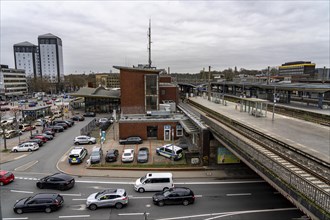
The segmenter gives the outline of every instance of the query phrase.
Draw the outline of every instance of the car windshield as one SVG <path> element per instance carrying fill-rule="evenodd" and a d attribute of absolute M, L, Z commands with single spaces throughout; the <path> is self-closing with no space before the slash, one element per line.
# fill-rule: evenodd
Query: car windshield
<path fill-rule="evenodd" d="M 8 172 L 3 176 L 7 178 L 8 177 L 13 173 Z"/>
<path fill-rule="evenodd" d="M 72 154 L 68 157 L 73 158 L 78 158 L 80 156 L 75 154 L 74 155 Z"/>
<path fill-rule="evenodd" d="M 91 155 L 92 156 L 99 156 L 99 152 L 97 151 L 93 151 Z"/>
<path fill-rule="evenodd" d="M 140 178 L 140 182 L 143 182 L 146 178 L 146 176 L 144 176 Z"/>
<path fill-rule="evenodd" d="M 140 151 L 139 154 L 140 155 L 142 156 L 147 155 L 147 152 L 145 151 Z"/>
<path fill-rule="evenodd" d="M 29 197 L 28 197 L 25 202 L 26 203 L 30 201 L 32 197 L 33 196 Z"/>
<path fill-rule="evenodd" d="M 171 192 L 167 190 L 168 191 L 166 191 L 162 194 L 166 197 L 171 194 Z"/>
<path fill-rule="evenodd" d="M 131 156 L 131 153 L 124 153 L 124 156 Z"/>

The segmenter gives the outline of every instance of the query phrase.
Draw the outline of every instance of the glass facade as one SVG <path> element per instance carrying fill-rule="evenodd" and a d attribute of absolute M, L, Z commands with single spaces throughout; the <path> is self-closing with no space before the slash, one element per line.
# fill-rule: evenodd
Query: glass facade
<path fill-rule="evenodd" d="M 86 97 L 85 97 L 85 111 L 89 112 L 104 113 L 109 113 L 113 111 L 114 110 L 118 110 L 119 104 L 119 99 L 107 98 Z"/>
<path fill-rule="evenodd" d="M 156 74 L 146 74 L 145 77 L 145 110 L 148 111 L 154 110 L 158 110 L 158 101 L 159 103 L 158 96 L 158 75 Z"/>

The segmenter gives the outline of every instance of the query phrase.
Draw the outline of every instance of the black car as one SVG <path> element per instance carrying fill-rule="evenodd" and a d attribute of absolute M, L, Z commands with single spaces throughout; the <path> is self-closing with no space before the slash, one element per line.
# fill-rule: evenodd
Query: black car
<path fill-rule="evenodd" d="M 84 117 L 79 115 L 76 115 L 71 118 L 73 121 L 83 121 L 86 119 Z"/>
<path fill-rule="evenodd" d="M 75 182 L 75 179 L 72 177 L 66 174 L 60 173 L 55 173 L 55 174 L 48 176 L 45 177 L 39 180 L 36 184 L 37 187 L 41 189 L 45 188 L 54 189 L 65 190 L 70 189 L 74 186 Z"/>
<path fill-rule="evenodd" d="M 137 162 L 141 163 L 145 163 L 148 162 L 149 154 L 149 149 L 144 147 L 143 147 L 139 149 L 137 157 Z"/>
<path fill-rule="evenodd" d="M 160 206 L 166 205 L 181 204 L 185 206 L 190 204 L 194 204 L 195 198 L 193 191 L 188 188 L 184 187 L 176 187 L 161 192 L 157 192 L 153 197 L 153 203 Z"/>
<path fill-rule="evenodd" d="M 95 117 L 96 116 L 95 112 L 86 112 L 82 115 L 85 117 Z"/>
<path fill-rule="evenodd" d="M 49 126 L 48 128 L 52 129 L 56 132 L 63 132 L 64 131 L 64 127 L 57 125 L 53 125 L 55 126 Z"/>
<path fill-rule="evenodd" d="M 123 139 L 119 140 L 119 144 L 142 144 L 143 142 L 143 140 L 139 137 L 128 137 L 127 139 Z"/>
<path fill-rule="evenodd" d="M 63 197 L 59 194 L 55 193 L 40 193 L 33 196 L 26 198 L 21 199 L 16 202 L 13 208 L 14 212 L 18 214 L 22 214 L 24 212 L 43 212 L 50 213 L 50 212 L 58 210 L 59 208 L 63 206 L 64 201 Z"/>
<path fill-rule="evenodd" d="M 108 150 L 105 158 L 106 162 L 113 162 L 117 161 L 117 160 L 119 153 L 117 149 L 111 149 L 109 150 Z"/>
<path fill-rule="evenodd" d="M 51 130 L 44 130 L 43 133 L 49 135 L 53 136 L 54 138 L 55 136 L 55 131 Z"/>
<path fill-rule="evenodd" d="M 70 122 L 63 120 L 54 120 L 56 121 L 52 121 L 51 124 L 54 125 L 59 125 L 64 127 L 65 126 L 67 127 L 65 128 L 70 127 L 72 126 Z"/>
<path fill-rule="evenodd" d="M 64 123 L 56 123 L 56 126 L 60 126 L 64 128 L 65 129 L 67 129 L 69 127 L 68 124 L 63 122 Z"/>
<path fill-rule="evenodd" d="M 74 125 L 74 121 L 70 119 L 65 119 L 67 120 L 63 120 L 68 123 L 72 126 Z"/>

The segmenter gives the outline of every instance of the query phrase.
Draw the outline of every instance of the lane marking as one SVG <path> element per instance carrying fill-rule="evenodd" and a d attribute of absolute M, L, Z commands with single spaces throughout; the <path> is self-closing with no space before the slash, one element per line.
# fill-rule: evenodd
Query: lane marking
<path fill-rule="evenodd" d="M 258 180 L 256 181 L 239 181 L 233 182 L 235 181 L 227 182 L 229 181 L 223 182 L 174 182 L 174 184 L 187 185 L 191 185 L 204 184 L 208 185 L 206 184 L 238 184 L 255 183 L 263 183 L 267 181 L 262 180 Z"/>
<path fill-rule="evenodd" d="M 132 195 L 127 196 L 130 198 L 128 199 L 152 199 L 152 196 L 146 197 L 140 197 L 138 196 L 136 197 Z M 200 198 L 204 196 L 201 195 L 195 195 L 195 198 Z"/>
<path fill-rule="evenodd" d="M 89 215 L 77 215 L 73 216 L 59 216 L 59 218 L 87 218 L 91 216 Z"/>
<path fill-rule="evenodd" d="M 19 218 L 2 218 L 2 220 L 17 220 L 28 219 L 28 217 L 23 217 Z"/>
<path fill-rule="evenodd" d="M 88 199 L 86 198 L 84 199 L 82 198 L 80 199 L 71 199 L 74 201 L 84 201 Z M 62 194 L 61 193 L 61 195 L 62 195 Z"/>
<path fill-rule="evenodd" d="M 11 192 L 24 193 L 32 194 L 34 192 L 28 191 L 24 191 L 14 190 L 10 190 Z"/>
<path fill-rule="evenodd" d="M 71 196 L 81 196 L 81 192 L 80 194 L 64 194 L 60 193 L 60 195 Z"/>
<path fill-rule="evenodd" d="M 37 162 L 38 164 L 38 160 L 36 161 L 32 161 L 28 163 L 18 167 L 13 170 L 17 171 L 24 171 L 35 165 Z"/>
<path fill-rule="evenodd" d="M 27 156 L 27 154 L 22 154 L 24 155 L 19 156 L 13 159 L 15 160 L 19 159 L 23 157 Z"/>
<path fill-rule="evenodd" d="M 101 184 L 119 184 L 128 185 L 135 184 L 135 182 L 114 182 L 102 181 L 96 182 L 98 181 L 88 181 L 78 180 L 75 182 L 82 183 L 92 183 L 96 184 L 94 183 Z"/>
<path fill-rule="evenodd" d="M 225 217 L 225 215 L 232 215 L 248 213 L 266 212 L 285 211 L 298 210 L 298 208 L 294 207 L 292 208 L 284 208 L 274 209 L 258 210 L 240 211 L 232 212 L 214 213 L 206 214 L 194 215 L 188 216 L 174 217 L 170 218 L 166 218 L 156 219 L 157 220 L 172 220 L 185 219 L 202 217 L 217 216 L 213 218 L 215 218 Z M 211 220 L 212 218 L 208 218 L 210 219 L 204 219 L 207 220 Z"/>
<path fill-rule="evenodd" d="M 226 196 L 249 196 L 253 194 L 250 193 L 241 193 L 237 194 L 226 194 Z"/>
<path fill-rule="evenodd" d="M 120 213 L 117 215 L 122 216 L 129 216 L 140 215 L 144 215 L 144 214 L 148 215 L 151 213 Z"/>

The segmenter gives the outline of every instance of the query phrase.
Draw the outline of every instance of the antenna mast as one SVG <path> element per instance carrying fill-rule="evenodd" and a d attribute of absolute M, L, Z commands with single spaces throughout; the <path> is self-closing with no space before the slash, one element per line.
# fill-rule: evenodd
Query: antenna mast
<path fill-rule="evenodd" d="M 149 67 L 150 69 L 152 65 L 151 56 L 151 19 L 149 19 L 149 24 L 148 39 L 149 39 L 148 44 L 149 59 L 148 65 L 149 63 Z"/>

